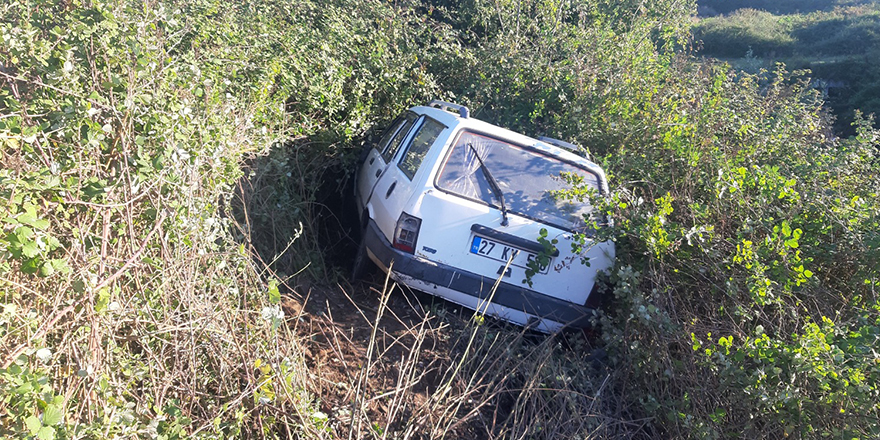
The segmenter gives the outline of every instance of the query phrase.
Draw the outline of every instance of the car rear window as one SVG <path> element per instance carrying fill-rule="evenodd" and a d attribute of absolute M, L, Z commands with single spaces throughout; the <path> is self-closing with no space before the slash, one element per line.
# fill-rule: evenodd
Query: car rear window
<path fill-rule="evenodd" d="M 471 132 L 463 132 L 451 150 L 436 182 L 438 188 L 470 199 L 484 202 L 492 206 L 500 207 L 500 202 L 494 194 L 488 180 L 481 169 L 477 154 L 498 183 L 509 211 L 538 221 L 569 230 L 582 230 L 586 225 L 582 216 L 591 212 L 589 203 L 574 202 L 558 199 L 553 191 L 570 187 L 561 173 L 574 173 L 583 177 L 584 183 L 598 191 L 600 187 L 598 177 L 587 170 L 550 156 L 491 137 Z"/>

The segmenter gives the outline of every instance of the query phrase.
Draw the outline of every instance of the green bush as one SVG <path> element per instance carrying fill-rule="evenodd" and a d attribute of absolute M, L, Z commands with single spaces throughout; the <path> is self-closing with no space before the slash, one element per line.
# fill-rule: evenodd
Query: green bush
<path fill-rule="evenodd" d="M 638 105 L 606 116 L 622 127 L 642 127 L 604 159 L 617 185 L 605 209 L 615 217 L 619 267 L 613 275 L 615 304 L 603 327 L 608 349 L 628 380 L 620 385 L 672 436 L 776 437 L 796 434 L 802 437 L 876 437 L 876 418 L 880 393 L 875 381 L 880 373 L 871 348 L 877 342 L 880 305 L 875 292 L 880 275 L 878 248 L 880 209 L 876 132 L 866 120 L 859 127 L 859 137 L 844 142 L 829 137 L 816 94 L 782 70 L 766 79 L 716 69 L 669 69 L 657 96 L 643 95 Z"/>
<path fill-rule="evenodd" d="M 329 273 L 316 216 L 317 188 L 351 170 L 360 136 L 407 106 L 436 96 L 469 104 L 476 116 L 534 135 L 546 134 L 580 143 L 607 169 L 613 186 L 610 198 L 594 201 L 616 221 L 605 233 L 618 244 L 618 263 L 609 279 L 613 305 L 603 320 L 603 340 L 612 365 L 597 371 L 581 353 L 558 354 L 558 347 L 520 350 L 536 360 L 516 365 L 516 376 L 488 375 L 489 383 L 464 388 L 515 402 L 495 431 L 544 438 L 585 437 L 595 427 L 632 436 L 701 437 L 877 437 L 878 370 L 873 348 L 879 335 L 880 219 L 877 138 L 869 118 L 856 117 L 855 138 L 842 140 L 831 136 L 823 102 L 800 73 L 745 74 L 694 60 L 686 52 L 693 2 L 404 2 L 396 4 L 369 1 L 224 3 L 208 0 L 169 2 L 16 0 L 0 7 L 0 199 L 0 253 L 0 367 L 0 435 L 28 438 L 181 437 L 333 437 L 299 342 L 285 325 L 280 290 L 296 273 L 321 279 Z M 443 393 L 436 402 L 450 428 L 468 396 Z M 570 414 L 585 422 L 534 427 L 523 421 L 530 414 Z M 789 26 L 752 12 L 768 41 L 776 42 Z M 584 393 L 604 393 L 601 418 Z M 489 417 L 474 407 L 464 417 Z M 508 353 L 491 347 L 500 363 Z"/>
<path fill-rule="evenodd" d="M 527 15 L 505 16 L 510 11 L 480 10 L 468 19 L 483 31 L 473 61 L 441 83 L 472 105 L 477 116 L 531 134 L 547 134 L 580 142 L 601 160 L 615 188 L 606 210 L 617 220 L 612 235 L 617 240 L 619 267 L 612 276 L 614 303 L 602 331 L 615 366 L 615 386 L 651 420 L 652 430 L 676 437 L 735 436 L 875 436 L 878 390 L 871 379 L 878 371 L 870 350 L 877 324 L 878 228 L 877 132 L 870 128 L 870 120 L 859 122 L 860 137 L 842 141 L 831 136 L 823 102 L 803 73 L 789 74 L 781 67 L 771 74 L 747 75 L 720 66 L 695 64 L 688 56 L 673 53 L 676 32 L 654 34 L 659 23 L 649 16 L 623 29 L 597 15 L 584 14 L 570 23 L 555 17 L 573 17 L 565 7 L 553 15 L 548 10 L 526 2 Z M 786 35 L 769 14 L 752 14 L 767 19 L 773 36 Z M 836 404 L 846 394 L 846 408 Z"/>
<path fill-rule="evenodd" d="M 211 1 L 176 2 L 15 0 L 0 6 L 0 198 L 0 255 L 1 351 L 0 364 L 0 436 L 54 438 L 146 435 L 166 438 L 313 435 L 322 432 L 311 416 L 313 402 L 297 341 L 281 326 L 277 280 L 263 281 L 264 267 L 253 265 L 252 251 L 267 240 L 235 222 L 232 213 L 245 159 L 290 141 L 322 133 L 341 150 L 376 121 L 389 117 L 406 102 L 422 100 L 436 90 L 415 49 L 443 33 L 421 25 L 417 15 L 365 2 L 279 4 L 275 2 L 228 3 Z M 282 226 L 293 226 L 307 218 L 289 207 L 313 202 L 307 192 L 264 197 L 273 212 L 281 202 L 293 218 Z M 265 211 L 250 213 L 263 234 Z M 52 355 L 44 361 L 35 361 L 44 348 Z M 307 250 L 315 242 L 304 239 L 296 244 Z M 281 176 L 298 168 L 284 166 Z"/>

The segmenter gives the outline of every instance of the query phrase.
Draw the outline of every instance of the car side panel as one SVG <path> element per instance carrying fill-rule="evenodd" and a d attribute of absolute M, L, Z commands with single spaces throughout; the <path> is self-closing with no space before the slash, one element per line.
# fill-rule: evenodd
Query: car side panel
<path fill-rule="evenodd" d="M 406 151 L 414 136 L 420 127 L 422 122 L 421 117 L 414 124 L 402 142 L 395 156 L 391 159 L 375 186 L 369 203 L 371 213 L 377 224 L 388 240 L 393 243 L 393 236 L 397 221 L 402 212 L 406 211 L 406 203 L 414 191 L 415 185 L 400 169 L 397 164 L 402 155 Z"/>
<path fill-rule="evenodd" d="M 450 136 L 451 130 L 447 127 L 440 132 L 433 144 L 425 155 L 420 167 L 414 174 L 412 179 L 404 173 L 398 165 L 409 152 L 410 147 L 414 139 L 419 133 L 425 122 L 425 118 L 420 118 L 414 125 L 397 154 L 388 165 L 375 187 L 369 207 L 377 224 L 388 239 L 392 242 L 396 223 L 402 212 L 413 213 L 417 208 L 421 194 L 427 178 L 434 169 L 436 160 Z"/>

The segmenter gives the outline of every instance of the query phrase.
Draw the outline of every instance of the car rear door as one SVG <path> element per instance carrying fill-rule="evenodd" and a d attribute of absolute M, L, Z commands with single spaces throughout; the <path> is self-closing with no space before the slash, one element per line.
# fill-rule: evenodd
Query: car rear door
<path fill-rule="evenodd" d="M 396 119 L 383 134 L 378 143 L 369 150 L 359 170 L 356 183 L 356 194 L 358 206 L 363 209 L 367 204 L 376 184 L 387 168 L 389 163 L 396 153 L 417 118 L 413 112 L 407 112 Z"/>
<path fill-rule="evenodd" d="M 407 208 L 407 204 L 414 193 L 414 187 L 418 181 L 417 174 L 421 167 L 422 161 L 427 153 L 441 134 L 447 127 L 434 119 L 423 115 L 413 124 L 414 128 L 403 140 L 403 147 L 397 147 L 400 152 L 397 156 L 392 158 L 386 171 L 380 178 L 376 185 L 372 199 L 373 214 L 377 224 L 389 240 L 393 242 L 393 234 L 399 217 Z"/>

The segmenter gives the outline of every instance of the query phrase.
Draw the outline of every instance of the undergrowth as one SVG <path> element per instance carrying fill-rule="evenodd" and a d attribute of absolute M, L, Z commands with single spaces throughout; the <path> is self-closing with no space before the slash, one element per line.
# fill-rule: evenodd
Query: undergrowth
<path fill-rule="evenodd" d="M 874 347 L 880 335 L 877 130 L 859 116 L 850 140 L 832 137 L 827 114 L 803 73 L 778 69 L 750 74 L 694 60 L 689 53 L 691 2 L 479 2 L 435 1 L 386 3 L 367 0 L 226 3 L 207 0 L 177 2 L 12 0 L 0 6 L 0 228 L 0 435 L 21 438 L 347 438 L 864 437 L 877 437 L 880 372 Z M 609 173 L 613 194 L 593 202 L 615 220 L 605 237 L 617 241 L 618 263 L 611 274 L 601 340 L 531 336 L 510 327 L 489 325 L 479 316 L 459 323 L 440 308 L 393 324 L 389 300 L 405 297 L 389 281 L 374 293 L 378 306 L 357 307 L 362 339 L 325 312 L 308 307 L 314 285 L 345 284 L 326 256 L 334 244 L 321 239 L 329 222 L 318 192 L 343 190 L 364 135 L 408 106 L 435 97 L 469 104 L 477 117 L 533 135 L 545 134 L 581 143 Z M 346 358 L 314 363 L 316 343 Z M 327 375 L 344 361 L 345 369 L 331 382 Z M 599 363 L 597 344 L 609 355 Z"/>

